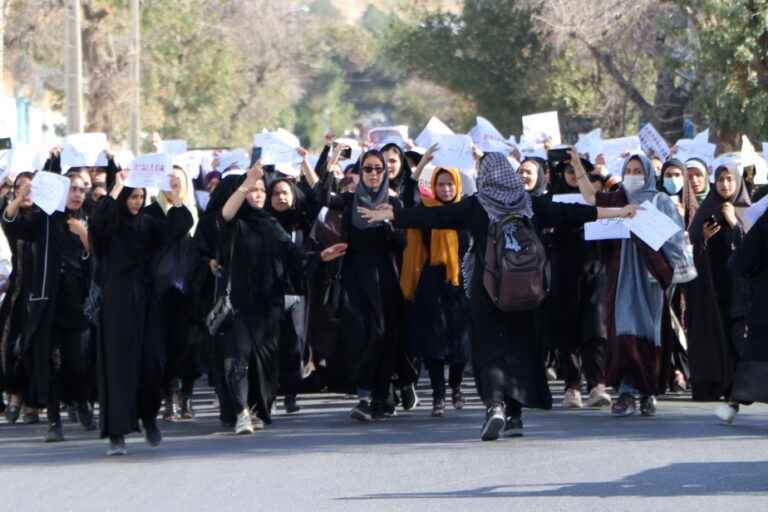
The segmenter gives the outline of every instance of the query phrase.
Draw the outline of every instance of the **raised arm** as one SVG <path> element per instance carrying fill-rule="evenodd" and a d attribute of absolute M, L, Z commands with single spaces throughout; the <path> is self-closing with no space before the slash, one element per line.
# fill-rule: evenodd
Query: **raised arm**
<path fill-rule="evenodd" d="M 571 163 L 578 181 L 578 186 L 582 195 L 588 204 L 595 205 L 596 201 L 596 192 L 581 162 L 581 160 L 575 148 L 570 149 L 571 159 Z"/>
<path fill-rule="evenodd" d="M 222 209 L 222 216 L 225 222 L 229 222 L 234 219 L 243 203 L 247 194 L 256 187 L 257 183 L 264 177 L 263 168 L 258 160 L 251 169 L 249 169 L 245 180 L 241 186 L 228 198 Z"/>
<path fill-rule="evenodd" d="M 422 205 L 411 208 L 406 208 L 395 211 L 390 204 L 380 206 L 377 210 L 370 210 L 363 208 L 359 208 L 360 214 L 370 222 L 383 221 L 390 221 L 395 228 L 453 229 L 466 229 L 473 210 L 475 199 L 469 199 L 464 201 L 439 207 L 426 207 Z"/>

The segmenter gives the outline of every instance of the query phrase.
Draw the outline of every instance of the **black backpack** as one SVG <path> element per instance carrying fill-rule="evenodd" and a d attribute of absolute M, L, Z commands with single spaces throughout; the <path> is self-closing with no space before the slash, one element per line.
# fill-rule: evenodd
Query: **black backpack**
<path fill-rule="evenodd" d="M 489 225 L 484 262 L 483 281 L 484 287 L 491 300 L 500 311 L 507 312 L 532 310 L 539 306 L 547 296 L 549 283 L 547 256 L 543 245 L 530 218 L 513 214 Z M 504 227 L 511 223 L 515 224 L 514 240 L 510 240 L 511 246 L 508 245 Z"/>

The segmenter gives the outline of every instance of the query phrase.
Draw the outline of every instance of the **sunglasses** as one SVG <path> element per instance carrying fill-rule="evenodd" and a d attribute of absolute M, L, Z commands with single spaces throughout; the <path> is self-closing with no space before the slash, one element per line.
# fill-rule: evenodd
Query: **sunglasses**
<path fill-rule="evenodd" d="M 362 169 L 364 173 L 369 174 L 375 172 L 378 174 L 383 174 L 384 170 L 384 166 L 363 166 Z"/>

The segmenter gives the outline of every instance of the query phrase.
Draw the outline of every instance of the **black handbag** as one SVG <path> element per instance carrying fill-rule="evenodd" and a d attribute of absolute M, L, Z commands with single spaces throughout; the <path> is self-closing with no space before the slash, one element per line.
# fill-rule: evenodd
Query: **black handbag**
<path fill-rule="evenodd" d="M 231 300 L 232 268 L 232 262 L 234 250 L 235 235 L 233 234 L 230 246 L 230 259 L 228 271 L 227 287 L 223 295 L 218 298 L 213 307 L 206 317 L 205 321 L 208 332 L 211 336 L 216 336 L 222 326 L 235 312 Z"/>

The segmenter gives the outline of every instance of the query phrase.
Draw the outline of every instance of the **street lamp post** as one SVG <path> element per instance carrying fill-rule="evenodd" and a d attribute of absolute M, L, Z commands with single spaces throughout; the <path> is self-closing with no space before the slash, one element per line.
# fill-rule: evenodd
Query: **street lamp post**
<path fill-rule="evenodd" d="M 132 92 L 130 123 L 130 148 L 134 154 L 139 154 L 140 144 L 140 133 L 141 125 L 140 121 L 141 95 L 140 68 L 140 0 L 131 0 L 130 12 L 131 20 L 132 46 L 131 66 L 130 70 L 131 74 Z"/>
<path fill-rule="evenodd" d="M 82 87 L 82 45 L 80 0 L 68 0 L 67 5 L 65 32 L 65 83 L 67 130 L 68 134 L 83 132 Z"/>

